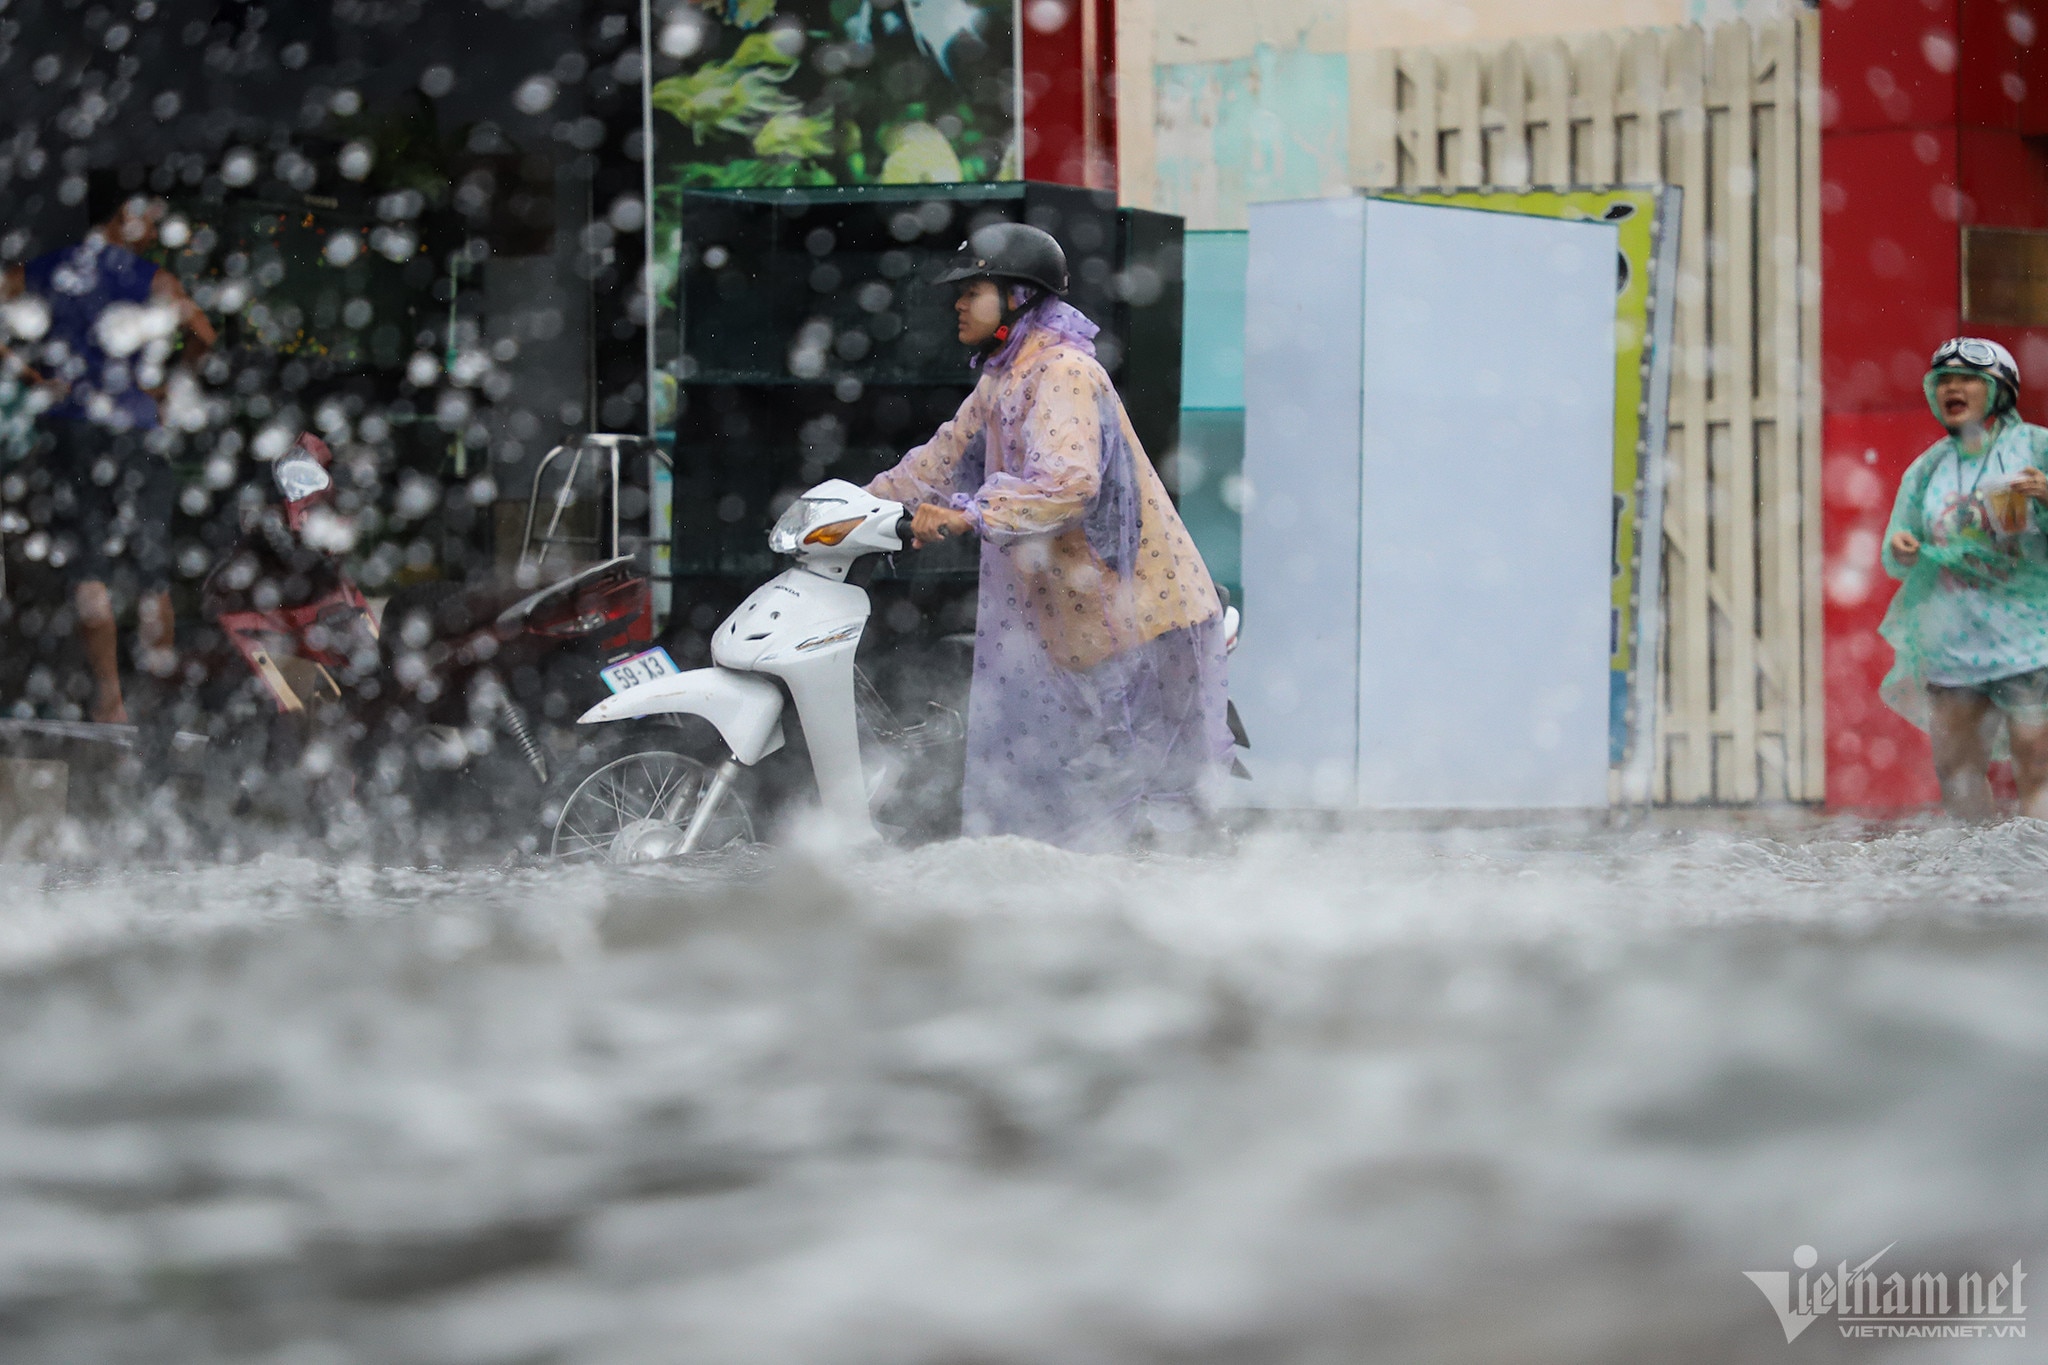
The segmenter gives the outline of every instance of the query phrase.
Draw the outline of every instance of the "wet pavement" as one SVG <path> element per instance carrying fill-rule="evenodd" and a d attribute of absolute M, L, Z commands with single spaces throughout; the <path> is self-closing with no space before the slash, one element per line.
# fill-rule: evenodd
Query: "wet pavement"
<path fill-rule="evenodd" d="M 1791 1346 L 1745 1270 L 1793 1269 L 1793 1247 L 1817 1246 L 1822 1269 L 1894 1245 L 1883 1266 L 1988 1271 L 2043 1253 L 2048 1168 L 2048 827 L 2017 822 L 1990 830 L 1269 829 L 1215 860 L 1083 858 L 1013 840 L 955 842 L 908 853 L 758 852 L 679 869 L 382 870 L 282 855 L 184 870 L 0 868 L 0 1360 L 124 1362 L 964 1365 L 1227 1362 L 2023 1360 L 2026 1343 L 1847 1341 L 1825 1320 Z"/>

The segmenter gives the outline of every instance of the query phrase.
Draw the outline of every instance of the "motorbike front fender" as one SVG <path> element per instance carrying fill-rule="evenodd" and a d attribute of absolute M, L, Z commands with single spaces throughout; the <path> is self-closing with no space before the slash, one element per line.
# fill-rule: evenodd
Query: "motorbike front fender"
<path fill-rule="evenodd" d="M 695 714 L 710 722 L 719 732 L 740 764 L 751 765 L 782 747 L 785 741 L 780 722 L 784 701 L 783 689 L 764 677 L 715 666 L 653 679 L 614 695 L 580 715 L 578 724 L 591 724 L 669 714 Z"/>

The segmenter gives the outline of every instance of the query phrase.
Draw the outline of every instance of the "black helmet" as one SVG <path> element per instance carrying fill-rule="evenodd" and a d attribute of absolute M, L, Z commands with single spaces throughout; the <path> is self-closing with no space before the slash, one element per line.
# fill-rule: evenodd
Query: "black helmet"
<path fill-rule="evenodd" d="M 1063 250 L 1051 234 L 1032 226 L 1005 222 L 989 224 L 974 231 L 960 248 L 953 264 L 936 283 L 951 284 L 978 278 L 1008 279 L 1034 285 L 1056 295 L 1064 295 L 1068 287 L 1068 270 Z"/>

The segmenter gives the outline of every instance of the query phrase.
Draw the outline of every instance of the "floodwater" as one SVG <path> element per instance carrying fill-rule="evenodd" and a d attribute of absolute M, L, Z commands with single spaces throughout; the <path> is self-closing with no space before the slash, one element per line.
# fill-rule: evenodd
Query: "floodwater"
<path fill-rule="evenodd" d="M 2025 1341 L 1852 1342 L 1825 1319 L 1791 1346 L 1745 1270 L 1793 1270 L 1793 1247 L 1816 1246 L 1822 1270 L 1894 1245 L 1879 1268 L 1992 1271 L 2048 1254 L 2048 826 L 1899 832 L 1264 831 L 1215 860 L 1085 858 L 1005 839 L 856 856 L 801 849 L 689 869 L 382 870 L 281 857 L 179 871 L 0 868 L 0 1349 L 5 1361 L 671 1365 L 1231 1365 L 1254 1362 L 2022 1361 Z"/>

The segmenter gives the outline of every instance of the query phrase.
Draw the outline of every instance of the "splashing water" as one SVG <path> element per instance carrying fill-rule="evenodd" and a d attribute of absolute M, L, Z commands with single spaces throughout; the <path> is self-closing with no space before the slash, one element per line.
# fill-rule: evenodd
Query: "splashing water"
<path fill-rule="evenodd" d="M 1856 1260 L 1892 1240 L 1910 1264 L 2039 1254 L 2048 1140 L 2047 841 L 2020 821 L 1989 831 L 1924 830 L 1874 838 L 1555 831 L 1263 833 L 1219 861 L 1091 859 L 1005 839 L 838 860 L 778 854 L 715 870 L 394 872 L 293 860 L 70 880 L 15 867 L 0 924 L 0 1305 L 12 1361 L 948 1362 L 1777 1360 L 1788 1347 L 1742 1269 L 1783 1264 L 1797 1244 Z M 2022 1343 L 1979 1341 L 1968 1359 L 2005 1361 Z M 1815 1333 L 1808 1354 L 1875 1349 Z"/>

